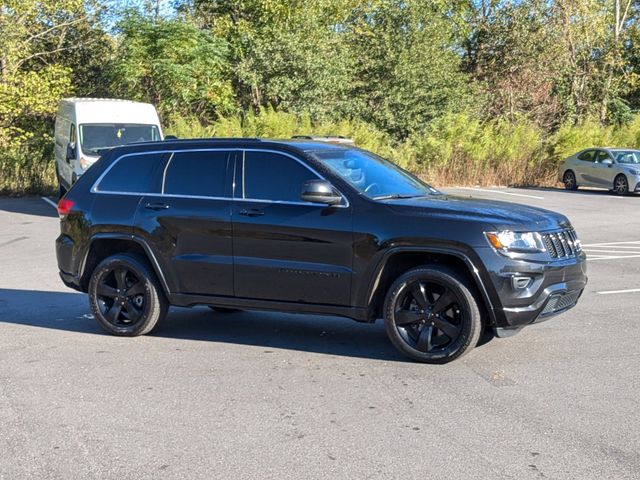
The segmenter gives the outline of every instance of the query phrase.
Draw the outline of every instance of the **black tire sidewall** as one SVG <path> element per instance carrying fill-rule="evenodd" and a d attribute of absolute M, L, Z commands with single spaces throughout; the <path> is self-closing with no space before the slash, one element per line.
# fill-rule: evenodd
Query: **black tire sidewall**
<path fill-rule="evenodd" d="M 563 178 L 563 183 L 566 190 L 570 190 L 572 191 L 577 189 L 577 180 L 574 172 L 570 170 L 568 170 L 564 173 Z M 570 188 L 567 184 L 566 179 L 569 174 L 573 177 L 573 184 Z"/>
<path fill-rule="evenodd" d="M 629 184 L 627 178 L 622 174 L 620 174 L 615 177 L 614 181 L 614 185 L 613 192 L 617 195 L 623 196 L 628 194 L 629 192 Z M 616 187 L 617 182 L 619 178 L 623 178 L 625 182 L 626 186 L 626 188 L 624 192 L 619 192 Z"/>
<path fill-rule="evenodd" d="M 90 307 L 95 318 L 102 328 L 113 335 L 124 336 L 136 336 L 148 333 L 163 316 L 166 312 L 166 303 L 163 292 L 160 290 L 154 275 L 144 261 L 133 255 L 125 254 L 116 254 L 105 259 L 93 270 L 88 289 Z M 117 326 L 110 323 L 103 315 L 98 302 L 97 290 L 100 280 L 117 266 L 124 266 L 133 272 L 144 285 L 145 289 L 145 303 L 141 320 L 130 326 Z"/>
<path fill-rule="evenodd" d="M 387 335 L 396 348 L 405 355 L 414 360 L 426 363 L 435 363 L 440 364 L 449 362 L 465 354 L 477 344 L 482 330 L 482 324 L 477 301 L 463 280 L 455 272 L 439 267 L 419 267 L 411 270 L 400 276 L 389 289 L 384 304 L 384 318 Z M 395 307 L 398 300 L 404 293 L 410 284 L 418 280 L 427 281 L 441 284 L 452 290 L 458 298 L 462 314 L 462 331 L 459 337 L 450 345 L 440 352 L 428 353 L 421 352 L 408 345 L 398 331 L 394 321 Z"/>

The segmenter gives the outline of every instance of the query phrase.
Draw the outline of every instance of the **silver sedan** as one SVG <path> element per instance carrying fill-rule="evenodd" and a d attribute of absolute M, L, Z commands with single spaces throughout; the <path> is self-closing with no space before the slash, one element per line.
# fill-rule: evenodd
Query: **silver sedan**
<path fill-rule="evenodd" d="M 562 162 L 559 168 L 559 179 L 564 185 L 567 190 L 575 190 L 580 186 L 605 188 L 619 195 L 624 195 L 634 192 L 640 192 L 640 150 L 616 148 L 589 148 L 581 151 L 569 157 Z"/>

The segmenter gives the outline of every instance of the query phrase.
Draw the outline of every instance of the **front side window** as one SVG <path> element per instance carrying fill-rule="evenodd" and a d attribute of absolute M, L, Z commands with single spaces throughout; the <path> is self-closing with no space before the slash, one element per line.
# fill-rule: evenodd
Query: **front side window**
<path fill-rule="evenodd" d="M 97 190 L 103 192 L 126 193 L 160 193 L 160 172 L 159 172 L 164 154 L 160 153 L 154 153 L 150 154 L 138 154 L 128 155 L 120 158 L 106 174 L 97 186 Z"/>
<path fill-rule="evenodd" d="M 266 152 L 246 151 L 244 156 L 242 182 L 242 198 L 275 201 L 300 202 L 303 183 L 309 180 L 319 179 L 319 177 L 301 163 L 290 157 L 273 152 Z"/>
<path fill-rule="evenodd" d="M 114 147 L 131 143 L 141 142 L 156 141 L 161 140 L 159 130 L 156 125 L 134 124 L 83 124 L 79 127 L 81 150 L 88 155 L 101 155 L 104 150 Z"/>
<path fill-rule="evenodd" d="M 603 151 L 598 151 L 596 156 L 595 158 L 595 162 L 597 163 L 601 163 L 605 160 L 610 160 L 610 158 L 607 152 Z"/>
<path fill-rule="evenodd" d="M 230 155 L 230 151 L 187 151 L 173 153 L 165 170 L 164 185 L 164 193 L 174 195 L 213 197 L 221 197 L 225 196 L 227 168 Z"/>
<path fill-rule="evenodd" d="M 372 199 L 415 197 L 438 194 L 437 190 L 401 169 L 390 162 L 370 152 L 358 149 L 331 149 L 311 152 L 313 156 L 321 162 L 333 172 L 347 182 L 362 194 Z"/>

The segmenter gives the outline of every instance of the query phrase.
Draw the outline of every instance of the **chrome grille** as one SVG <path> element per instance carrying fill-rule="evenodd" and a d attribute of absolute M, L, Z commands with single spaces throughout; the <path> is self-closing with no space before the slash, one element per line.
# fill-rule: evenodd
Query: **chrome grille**
<path fill-rule="evenodd" d="M 577 239 L 577 237 L 574 230 L 569 229 L 551 233 L 542 234 L 542 239 L 545 247 L 552 258 L 563 258 L 574 257 L 581 251 Z"/>

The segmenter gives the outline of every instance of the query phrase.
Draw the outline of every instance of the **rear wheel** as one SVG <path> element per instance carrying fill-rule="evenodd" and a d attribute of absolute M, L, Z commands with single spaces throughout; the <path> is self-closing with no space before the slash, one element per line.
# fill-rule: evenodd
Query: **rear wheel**
<path fill-rule="evenodd" d="M 627 195 L 629 192 L 629 187 L 627 179 L 625 175 L 621 174 L 614 179 L 613 192 L 618 195 Z"/>
<path fill-rule="evenodd" d="M 398 350 L 413 360 L 426 363 L 447 363 L 465 354 L 478 343 L 482 328 L 482 324 L 478 304 L 464 278 L 457 273 L 445 267 L 430 266 L 412 269 L 398 278 L 390 288 L 385 300 L 384 311 L 385 327 L 390 340 Z"/>
<path fill-rule="evenodd" d="M 127 254 L 118 254 L 109 257 L 102 261 L 95 269 L 90 280 L 88 292 L 92 311 L 96 319 L 103 329 L 112 334 L 122 336 L 134 336 L 146 334 L 151 331 L 158 322 L 164 318 L 168 309 L 168 304 L 163 291 L 153 271 L 145 260 L 137 255 Z"/>
<path fill-rule="evenodd" d="M 570 170 L 569 170 L 564 173 L 563 178 L 563 183 L 566 190 L 569 190 L 573 191 L 577 190 L 578 187 L 576 178 L 574 172 Z"/>

